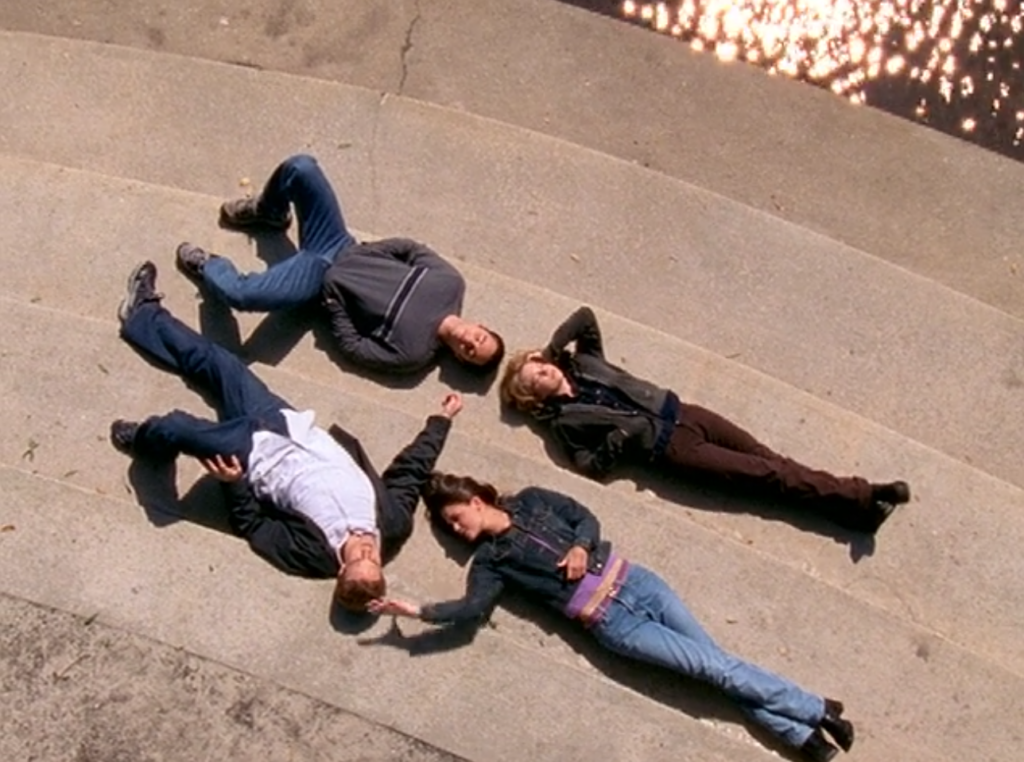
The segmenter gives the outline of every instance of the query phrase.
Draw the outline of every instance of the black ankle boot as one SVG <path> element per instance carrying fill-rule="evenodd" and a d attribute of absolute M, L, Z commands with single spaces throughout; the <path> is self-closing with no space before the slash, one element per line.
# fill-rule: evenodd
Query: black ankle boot
<path fill-rule="evenodd" d="M 873 501 L 888 503 L 894 505 L 900 505 L 909 502 L 910 498 L 910 489 L 908 484 L 904 481 L 895 481 L 895 482 L 884 484 L 876 484 L 871 486 L 871 496 Z"/>
<path fill-rule="evenodd" d="M 841 702 L 825 698 L 825 713 L 818 727 L 824 729 L 832 737 L 844 752 L 848 752 L 854 743 L 855 732 L 852 723 L 841 717 L 844 708 Z"/>
<path fill-rule="evenodd" d="M 837 755 L 839 750 L 825 739 L 820 729 L 815 729 L 800 748 L 802 755 L 810 762 L 829 762 Z"/>

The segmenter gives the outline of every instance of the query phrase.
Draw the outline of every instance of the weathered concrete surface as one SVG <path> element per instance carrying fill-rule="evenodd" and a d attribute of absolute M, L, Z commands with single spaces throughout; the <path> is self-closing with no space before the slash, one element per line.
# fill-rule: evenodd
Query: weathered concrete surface
<path fill-rule="evenodd" d="M 20 334 L 42 339 L 71 367 L 86 369 L 93 357 L 103 358 L 108 380 L 35 378 L 38 397 L 47 403 L 47 419 L 67 432 L 56 448 L 53 434 L 27 459 L 10 456 L 16 442 L 6 438 L 0 480 L 7 499 L 6 521 L 17 529 L 3 534 L 0 564 L 8 593 L 122 626 L 301 691 L 470 759 L 521 760 L 526 737 L 531 758 L 584 759 L 603 750 L 617 759 L 667 761 L 691 754 L 705 760 L 760 759 L 765 752 L 737 734 L 735 713 L 675 680 L 648 681 L 649 669 L 610 662 L 559 621 L 518 622 L 505 613 L 470 646 L 436 653 L 408 653 L 409 643 L 388 635 L 388 623 L 380 622 L 357 638 L 339 637 L 326 623 L 330 584 L 289 579 L 273 570 L 231 537 L 153 512 L 171 497 L 139 469 L 124 476 L 125 459 L 80 431 L 99 431 L 107 419 L 173 407 L 197 410 L 196 398 L 176 380 L 147 366 L 96 324 L 29 306 L 27 319 L 4 318 Z M 635 521 L 636 512 L 599 486 L 574 485 L 569 477 L 463 436 L 456 429 L 441 466 L 488 476 L 500 484 L 523 484 L 527 479 L 570 490 L 600 514 L 605 530 L 630 557 L 651 565 L 679 589 L 724 646 L 811 687 L 846 700 L 861 732 L 860 747 L 867 759 L 954 760 L 968 753 L 1000 760 L 1017 744 L 1016 729 L 1003 718 L 1019 712 L 1024 678 L 900 616 L 879 610 L 847 593 L 685 522 Z M 279 393 L 361 433 L 371 454 L 380 464 L 411 435 L 416 418 L 277 370 L 262 374 Z M 457 595 L 463 571 L 449 562 L 422 522 L 389 573 L 394 593 L 424 600 Z M 192 510 L 210 511 L 208 491 L 193 493 L 196 464 L 180 463 L 178 484 Z M 12 371 L 19 391 L 31 382 L 17 358 Z M 462 717 L 489 718 L 477 733 L 467 734 Z M 149 506 L 156 528 L 139 515 L 136 499 Z M 95 466 L 83 475 L 67 466 L 87 460 Z M 92 403 L 83 411 L 76 402 L 88 394 Z M 574 712 L 553 711 L 570 703 Z M 431 698 L 410 704 L 409 696 Z"/>
<path fill-rule="evenodd" d="M 197 762 L 219 760 L 406 762 L 454 762 L 457 758 L 397 732 L 342 711 L 330 705 L 168 645 L 98 621 L 92 616 L 78 616 L 0 594 L 0 704 L 0 758 L 12 762 Z"/>
<path fill-rule="evenodd" d="M 1014 204 L 1024 186 L 1024 167 L 930 130 L 847 102 L 811 87 L 768 75 L 753 66 L 725 65 L 662 36 L 547 0 L 396 0 L 372 4 L 357 0 L 255 0 L 243 6 L 224 0 L 169 4 L 165 0 L 55 0 L 45 3 L 0 4 L 0 28 L 103 41 L 336 80 L 445 105 L 552 135 L 655 169 L 835 238 L 1018 316 L 1024 316 L 1024 264 L 1019 243 L 1024 237 L 1024 223 Z M 686 220 L 678 221 L 678 239 L 687 237 Z M 744 250 L 757 251 L 756 238 L 740 244 Z"/>
<path fill-rule="evenodd" d="M 1024 542 L 1020 489 L 775 380 L 651 329 L 602 312 L 609 355 L 644 377 L 674 383 L 685 397 L 737 420 L 782 453 L 839 473 L 860 473 L 878 481 L 902 474 L 915 486 L 916 500 L 885 527 L 873 549 L 855 535 L 805 532 L 770 510 L 760 512 L 767 520 L 753 522 L 736 501 L 706 498 L 655 483 L 640 483 L 664 493 L 665 500 L 635 494 L 638 487 L 626 479 L 612 486 L 616 500 L 641 501 L 670 527 L 681 519 L 710 529 L 739 552 L 754 549 L 795 570 L 817 578 L 1024 675 L 1024 645 L 1018 635 L 1024 624 L 1024 558 L 1016 551 Z M 195 289 L 170 266 L 181 229 L 254 270 L 264 266 L 245 237 L 216 228 L 216 199 L 32 162 L 0 159 L 0 173 L 17 191 L 11 205 L 25 221 L 9 236 L 0 230 L 0 249 L 27 245 L 33 253 L 30 269 L 17 259 L 0 260 L 1 317 L 10 325 L 29 320 L 18 304 L 67 313 L 106 327 L 121 289 L 123 273 L 111 274 L 113 261 L 125 272 L 139 256 L 151 257 L 161 266 L 160 287 L 174 312 L 190 320 L 197 314 L 203 329 L 257 364 L 275 366 L 330 387 L 338 387 L 416 417 L 433 407 L 457 375 L 432 373 L 413 387 L 342 372 L 322 349 L 326 334 L 295 318 L 235 315 L 196 300 Z M 462 264 L 470 283 L 466 313 L 505 328 L 508 341 L 521 344 L 554 324 L 575 305 L 569 299 L 479 267 Z M 521 479 L 555 476 L 542 440 L 526 426 L 511 427 L 501 419 L 493 392 L 484 398 L 470 397 L 471 410 L 459 421 L 459 432 L 536 464 Z M 61 443 L 68 433 L 50 418 L 35 418 L 26 430 L 48 454 L 45 473 L 55 478 L 77 467 Z M 31 378 L 38 360 L 32 353 L 12 352 L 7 359 L 8 372 Z M 110 363 L 99 356 L 83 370 L 85 385 L 118 383 L 99 367 L 110 369 Z M 63 370 L 58 367 L 47 385 L 54 388 L 47 410 L 61 408 Z M 14 409 L 31 408 L 36 386 L 11 391 L 11 401 L 25 397 Z M 15 436 L 2 451 L 15 462 L 27 445 Z M 39 327 L 33 342 L 44 347 L 60 339 Z M 586 480 L 569 478 L 567 492 L 594 489 Z M 96 463 L 89 478 L 116 467 L 117 460 Z M 15 417 L 7 426 L 23 436 L 27 426 Z M 92 288 L 68 291 L 66 281 L 94 284 Z M 88 440 L 94 421 L 75 431 Z M 49 275 L 57 270 L 65 273 L 58 282 Z"/>
<path fill-rule="evenodd" d="M 280 158 L 301 149 L 316 153 L 341 194 L 351 225 L 383 234 L 408 234 L 458 258 L 601 307 L 711 350 L 814 394 L 1013 483 L 1024 486 L 1024 427 L 1008 412 L 1019 408 L 1024 394 L 1022 321 L 898 267 L 706 191 L 570 144 L 434 106 L 329 83 L 129 50 L 29 36 L 4 35 L 0 53 L 3 68 L 17 73 L 0 108 L 0 151 L 221 196 L 236 195 L 242 176 L 259 184 Z M 255 102 L 280 105 L 253 118 Z M 217 99 L 196 98 L 199 91 L 221 93 Z"/>
<path fill-rule="evenodd" d="M 470 759 L 522 759 L 524 738 L 531 738 L 530 757 L 579 760 L 610 749 L 615 759 L 763 760 L 767 753 L 738 728 L 735 713 L 700 691 L 603 656 L 565 624 L 530 609 L 503 610 L 471 646 L 427 655 L 379 622 L 358 638 L 338 636 L 326 623 L 329 585 L 288 579 L 258 560 L 239 541 L 180 520 L 168 510 L 183 510 L 216 527 L 216 490 L 197 482 L 198 465 L 182 460 L 175 475 L 130 468 L 104 441 L 108 421 L 178 407 L 202 412 L 202 404 L 178 380 L 147 365 L 116 339 L 113 313 L 125 273 L 144 251 L 168 263 L 177 229 L 187 222 L 248 264 L 259 264 L 242 237 L 214 229 L 214 198 L 10 159 L 1 174 L 27 198 L 35 197 L 38 220 L 18 227 L 35 254 L 31 260 L 4 259 L 0 295 L 6 409 L 0 415 L 0 485 L 5 496 L 0 570 L 5 592 L 133 630 L 297 690 Z M 695 398 L 772 434 L 772 444 L 832 467 L 855 461 L 871 473 L 894 467 L 923 485 L 921 501 L 899 512 L 881 534 L 874 555 L 853 566 L 833 540 L 781 523 L 717 514 L 734 506 L 684 492 L 681 507 L 632 493 L 625 482 L 606 489 L 552 466 L 533 435 L 498 421 L 494 397 L 472 398 L 456 426 L 440 467 L 486 476 L 504 487 L 538 482 L 571 493 L 593 508 L 620 549 L 663 574 L 726 647 L 847 703 L 861 733 L 856 752 L 867 760 L 1006 759 L 1020 741 L 1006 717 L 1024 710 L 1024 653 L 1020 647 L 1020 491 L 784 385 L 618 317 L 607 316 L 612 356 L 620 339 L 643 339 L 657 351 L 627 360 L 646 375 L 680 373 Z M 257 369 L 276 391 L 361 434 L 374 461 L 383 466 L 439 401 L 444 383 L 433 375 L 416 389 L 391 389 L 334 369 L 303 335 L 295 347 L 286 324 L 262 348 L 287 355 Z M 473 309 L 518 333 L 549 324 L 568 306 L 566 298 L 468 265 Z M 389 573 L 394 592 L 423 600 L 458 595 L 462 574 L 422 524 Z M 159 283 L 172 310 L 192 322 L 197 307 L 192 286 L 165 264 Z M 62 282 L 90 283 L 91 288 L 34 290 L 60 270 Z M 237 321 L 244 345 L 263 321 L 249 315 Z M 469 736 L 460 717 L 496 719 Z M 206 322 L 206 328 L 225 335 L 229 326 Z M 47 202 L 32 185 L 54 191 Z M 962 510 L 983 501 L 984 512 Z M 554 711 L 570 702 L 576 712 Z"/>
<path fill-rule="evenodd" d="M 104 442 L 109 419 L 200 403 L 175 380 L 146 365 L 116 340 L 113 312 L 125 271 L 144 255 L 162 262 L 169 305 L 193 322 L 194 292 L 169 266 L 172 247 L 184 236 L 258 264 L 245 240 L 214 229 L 215 197 L 237 194 L 239 177 L 259 180 L 279 157 L 294 150 L 315 150 L 340 188 L 351 222 L 361 229 L 415 235 L 466 261 L 472 312 L 503 328 L 513 343 L 535 341 L 579 298 L 599 305 L 613 358 L 739 420 L 780 450 L 831 469 L 910 477 L 919 498 L 895 517 L 856 565 L 832 538 L 801 531 L 770 509 L 765 520 L 721 513 L 739 506 L 697 494 L 637 495 L 626 481 L 604 488 L 553 467 L 533 433 L 498 421 L 495 396 L 470 398 L 441 466 L 487 476 L 502 486 L 542 483 L 572 493 L 594 508 L 621 549 L 662 573 L 726 647 L 847 703 L 858 724 L 857 758 L 872 760 L 1014 759 L 1022 739 L 1011 719 L 1024 713 L 1019 487 L 978 471 L 969 460 L 1011 480 L 1020 432 L 1014 422 L 1018 320 L 888 265 L 690 186 L 563 143 L 447 110 L 352 88 L 160 56 L 18 35 L 1 35 L 0 60 L 9 77 L 0 110 L 0 151 L 125 176 L 117 180 L 4 156 L 0 289 L 4 406 L 0 414 L 0 526 L 0 591 L 138 633 L 408 734 L 472 759 L 765 760 L 772 754 L 741 728 L 735 711 L 691 686 L 603 657 L 564 624 L 512 604 L 469 647 L 427 654 L 379 621 L 359 638 L 330 631 L 326 585 L 287 579 L 252 556 L 241 542 L 167 514 L 170 508 L 217 526 L 215 489 L 200 481 L 196 464 L 181 462 L 176 476 L 134 470 Z M 392 389 L 337 371 L 290 321 L 243 320 L 236 337 L 276 390 L 361 434 L 378 464 L 403 444 L 452 378 L 431 376 L 417 389 Z M 462 574 L 422 526 L 389 574 L 396 592 L 421 599 L 457 595 Z M 281 4 L 282 39 L 302 25 L 311 5 Z M 412 82 L 419 21 L 404 27 L 405 88 Z M 636 249 L 663 268 L 624 278 Z M 232 335 L 231 323 L 200 306 L 200 317 L 219 337 Z M 388 5 L 364 26 L 367 39 L 396 6 Z M 663 282 L 687 276 L 686 304 Z M 764 258 L 740 254 L 751 240 L 766 248 Z M 668 225 L 681 223 L 690 240 L 674 243 Z M 211 195 L 204 198 L 146 183 L 152 181 Z"/>

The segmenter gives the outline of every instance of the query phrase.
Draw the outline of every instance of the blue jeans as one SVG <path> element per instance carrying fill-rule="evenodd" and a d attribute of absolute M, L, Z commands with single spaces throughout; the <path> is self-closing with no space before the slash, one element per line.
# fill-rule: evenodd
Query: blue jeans
<path fill-rule="evenodd" d="M 609 650 L 631 658 L 665 667 L 695 679 L 712 684 L 737 701 L 743 710 L 757 722 L 792 746 L 799 747 L 805 742 L 824 715 L 824 701 L 822 697 L 809 693 L 787 680 L 726 653 L 708 635 L 672 590 L 660 577 L 643 567 L 632 565 L 623 584 L 604 616 L 592 629 L 598 641 Z"/>
<path fill-rule="evenodd" d="M 241 274 L 229 259 L 219 256 L 211 257 L 202 269 L 204 284 L 210 292 L 233 308 L 243 311 L 274 311 L 300 306 L 319 296 L 324 275 L 340 251 L 356 242 L 348 231 L 337 199 L 326 177 L 313 157 L 306 155 L 297 155 L 286 160 L 273 172 L 260 197 L 260 206 L 266 213 L 283 214 L 294 204 L 299 230 L 298 249 L 292 256 L 271 266 L 264 272 Z"/>
<path fill-rule="evenodd" d="M 255 430 L 268 430 L 286 434 L 286 425 L 280 410 L 290 408 L 287 402 L 271 392 L 255 374 L 233 354 L 187 327 L 155 301 L 140 305 L 123 326 L 122 335 L 127 342 L 151 356 L 207 396 L 218 412 L 218 423 L 203 419 L 180 410 L 147 419 L 138 429 L 133 447 L 140 456 L 156 458 L 172 458 L 182 453 L 199 458 L 208 458 L 216 455 L 237 456 L 246 468 Z"/>

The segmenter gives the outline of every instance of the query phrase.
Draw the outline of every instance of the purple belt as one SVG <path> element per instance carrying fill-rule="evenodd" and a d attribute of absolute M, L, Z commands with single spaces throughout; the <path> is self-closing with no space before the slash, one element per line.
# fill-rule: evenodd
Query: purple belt
<path fill-rule="evenodd" d="M 611 553 L 601 574 L 587 574 L 580 580 L 575 591 L 563 610 L 567 617 L 580 620 L 588 628 L 599 622 L 625 579 L 629 569 L 629 562 Z"/>

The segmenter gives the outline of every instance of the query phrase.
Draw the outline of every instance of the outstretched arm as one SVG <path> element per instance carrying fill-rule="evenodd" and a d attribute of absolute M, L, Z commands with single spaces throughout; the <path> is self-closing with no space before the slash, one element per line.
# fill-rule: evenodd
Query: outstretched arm
<path fill-rule="evenodd" d="M 575 342 L 577 352 L 596 355 L 603 358 L 603 343 L 596 317 L 591 309 L 586 306 L 581 306 L 560 325 L 554 332 L 544 352 L 548 359 L 553 359 L 571 343 Z"/>
<path fill-rule="evenodd" d="M 491 611 L 504 588 L 503 579 L 493 566 L 486 550 L 480 550 L 474 558 L 467 579 L 466 595 L 460 599 L 439 603 L 420 605 L 406 601 L 391 599 L 381 599 L 370 604 L 369 609 L 373 614 L 403 616 L 437 624 L 452 624 L 483 620 Z"/>
<path fill-rule="evenodd" d="M 449 392 L 442 401 L 441 414 L 429 416 L 424 428 L 411 443 L 397 455 L 382 475 L 382 480 L 396 507 L 411 517 L 415 511 L 422 488 L 426 483 L 444 446 L 453 419 L 461 411 L 463 404 L 461 395 Z"/>

